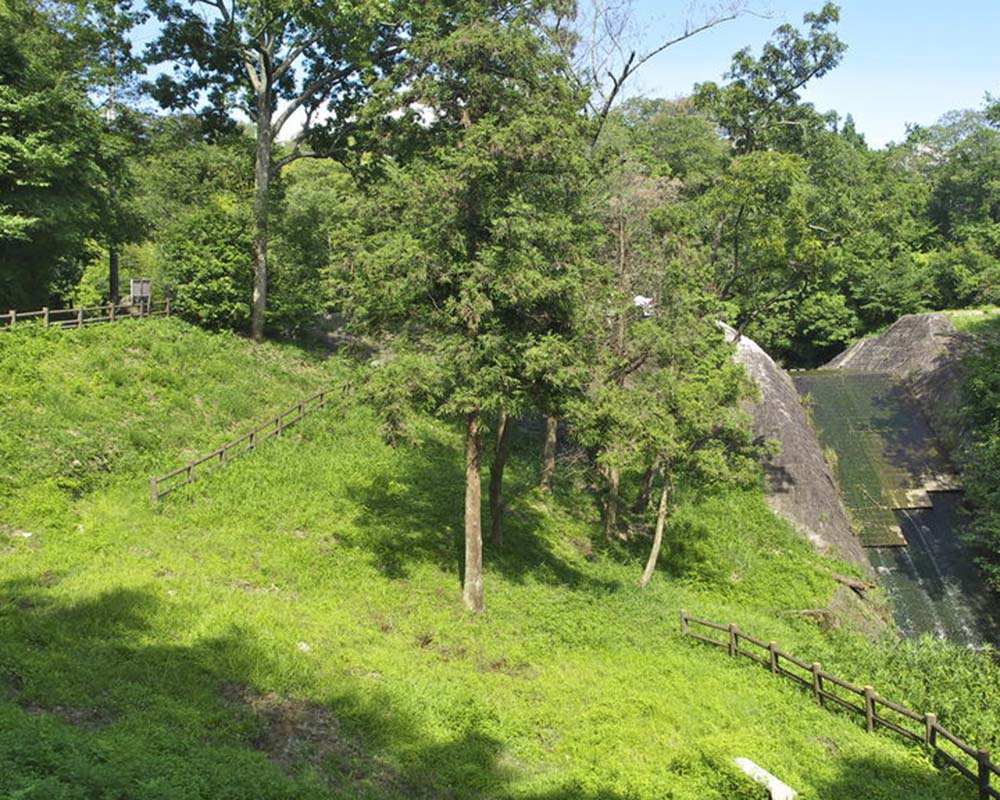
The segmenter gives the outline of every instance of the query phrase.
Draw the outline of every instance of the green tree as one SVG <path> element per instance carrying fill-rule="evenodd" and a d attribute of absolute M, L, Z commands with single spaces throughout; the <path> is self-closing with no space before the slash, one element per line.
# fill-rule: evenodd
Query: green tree
<path fill-rule="evenodd" d="M 75 62 L 50 20 L 30 4 L 16 0 L 0 5 L 0 306 L 37 308 L 48 301 L 52 284 L 60 278 L 60 271 L 74 267 L 85 251 L 86 241 L 99 225 L 105 183 L 101 163 L 102 131 L 99 119 L 91 108 L 74 69 Z"/>
<path fill-rule="evenodd" d="M 247 207 L 220 196 L 213 198 L 204 206 L 183 217 L 170 227 L 159 246 L 164 257 L 171 266 L 170 274 L 178 307 L 184 316 L 212 329 L 243 329 L 251 316 L 246 289 L 252 281 L 252 268 Z"/>
<path fill-rule="evenodd" d="M 821 77 L 838 65 L 846 48 L 832 29 L 840 19 L 839 7 L 828 1 L 819 12 L 805 13 L 803 20 L 809 29 L 805 35 L 788 23 L 775 30 L 773 40 L 766 43 L 759 57 L 754 57 L 748 47 L 735 54 L 724 87 L 709 81 L 696 86 L 694 97 L 696 104 L 712 115 L 730 138 L 737 153 L 746 154 L 761 149 L 780 147 L 786 149 L 822 122 L 811 106 L 800 103 L 800 91 L 812 80 Z"/>
<path fill-rule="evenodd" d="M 273 199 L 271 185 L 284 166 L 301 157 L 327 154 L 348 147 L 352 114 L 381 69 L 400 54 L 403 29 L 393 5 L 361 0 L 352 3 L 304 2 L 297 0 L 149 0 L 148 6 L 162 25 L 162 34 L 149 48 L 148 59 L 155 63 L 174 63 L 178 70 L 160 75 L 151 88 L 154 98 L 165 108 L 177 110 L 199 106 L 201 116 L 223 128 L 234 126 L 233 111 L 241 111 L 251 119 L 255 128 L 253 235 L 254 274 L 251 313 L 251 333 L 256 340 L 263 339 L 267 304 L 269 221 Z M 302 144 L 276 158 L 275 144 L 298 113 L 305 120 L 297 139 Z"/>
<path fill-rule="evenodd" d="M 442 415 L 463 419 L 466 442 L 465 547 L 463 601 L 472 610 L 483 609 L 481 495 L 482 434 L 487 420 L 498 413 L 513 416 L 530 406 L 532 377 L 555 372 L 570 359 L 574 300 L 584 281 L 576 182 L 585 169 L 585 120 L 580 113 L 581 101 L 563 76 L 564 63 L 538 29 L 540 8 L 469 2 L 455 18 L 455 29 L 446 36 L 417 36 L 408 47 L 412 58 L 395 84 L 405 88 L 384 98 L 384 110 L 408 109 L 399 120 L 386 119 L 399 136 L 407 130 L 419 145 L 400 160 L 383 161 L 384 177 L 361 214 L 365 230 L 361 245 L 333 274 L 335 297 L 352 312 L 355 326 L 383 337 L 388 345 L 376 368 L 373 387 L 389 425 L 398 427 L 407 406 L 422 398 Z"/>
<path fill-rule="evenodd" d="M 151 119 L 147 128 L 148 144 L 141 158 L 135 159 L 132 168 L 136 183 L 135 200 L 139 215 L 150 221 L 148 232 L 153 270 L 161 289 L 174 295 L 178 312 L 193 321 L 215 328 L 244 329 L 249 319 L 249 300 L 252 281 L 252 249 L 249 234 L 253 184 L 245 165 L 253 150 L 253 140 L 240 131 L 224 136 L 211 135 L 202 122 L 192 116 L 170 116 Z"/>
<path fill-rule="evenodd" d="M 738 328 L 742 330 L 761 319 L 776 305 L 799 294 L 824 266 L 827 256 L 811 220 L 809 196 L 811 191 L 806 162 L 798 155 L 773 152 L 756 152 L 737 158 L 725 175 L 700 201 L 706 227 L 704 240 L 709 248 L 715 292 L 721 301 L 729 305 Z"/>
<path fill-rule="evenodd" d="M 107 298 L 116 304 L 120 298 L 120 254 L 123 246 L 142 237 L 144 224 L 130 201 L 134 183 L 130 168 L 132 158 L 137 155 L 143 131 L 141 121 L 132 109 L 138 101 L 138 77 L 145 67 L 134 52 L 130 33 L 148 17 L 144 4 L 128 0 L 56 1 L 49 4 L 69 48 L 76 54 L 77 70 L 88 89 L 88 94 L 105 121 L 105 134 L 101 151 L 101 162 L 107 181 L 102 206 L 100 239 L 108 253 Z"/>
<path fill-rule="evenodd" d="M 301 332 L 326 300 L 322 277 L 333 258 L 335 243 L 340 241 L 343 232 L 351 229 L 351 218 L 357 211 L 357 194 L 352 177 L 339 163 L 328 160 L 301 160 L 289 166 L 283 175 L 274 223 L 274 245 L 272 249 L 271 323 L 285 335 L 293 335 Z M 352 247 L 351 241 L 345 241 L 343 246 Z"/>
<path fill-rule="evenodd" d="M 724 485 L 752 482 L 758 474 L 757 448 L 752 441 L 746 416 L 738 410 L 740 402 L 752 395 L 752 387 L 743 369 L 732 360 L 732 346 L 727 344 L 699 290 L 697 275 L 669 269 L 659 272 L 653 295 L 657 302 L 648 310 L 634 309 L 623 329 L 618 319 L 603 333 L 606 346 L 597 348 L 587 395 L 571 411 L 571 420 L 582 442 L 596 451 L 598 465 L 610 482 L 606 513 L 609 535 L 617 533 L 620 475 L 642 476 L 633 513 L 644 513 L 655 482 L 660 481 L 652 545 L 639 584 L 644 587 L 651 580 L 663 544 L 666 525 L 675 508 L 677 486 L 695 487 L 707 492 Z"/>

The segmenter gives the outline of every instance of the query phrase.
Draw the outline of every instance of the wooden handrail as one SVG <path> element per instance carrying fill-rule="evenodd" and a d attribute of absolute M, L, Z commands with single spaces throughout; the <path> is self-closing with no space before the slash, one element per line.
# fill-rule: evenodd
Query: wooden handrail
<path fill-rule="evenodd" d="M 149 305 L 147 309 L 140 307 L 138 313 L 132 313 L 133 306 L 126 304 L 109 304 L 100 306 L 59 309 L 44 307 L 40 310 L 22 311 L 10 310 L 0 315 L 0 330 L 13 328 L 18 320 L 28 320 L 41 318 L 46 327 L 70 328 L 105 322 L 115 322 L 129 318 L 142 318 L 148 316 L 170 316 L 172 308 L 170 299 Z M 62 315 L 70 315 L 62 319 L 54 318 Z"/>
<path fill-rule="evenodd" d="M 1000 800 L 1000 791 L 992 785 L 992 776 L 1000 776 L 1000 768 L 991 761 L 989 751 L 973 747 L 943 727 L 933 713 L 920 714 L 906 707 L 878 695 L 872 686 L 859 687 L 826 671 L 816 662 L 807 662 L 779 649 L 774 642 L 764 642 L 744 632 L 734 623 L 727 625 L 693 617 L 681 608 L 680 615 L 680 631 L 683 636 L 727 649 L 733 658 L 744 657 L 761 664 L 772 672 L 786 677 L 810 690 L 817 702 L 822 705 L 824 700 L 829 700 L 841 708 L 865 717 L 868 731 L 872 732 L 883 727 L 915 742 L 924 744 L 934 755 L 936 761 L 954 768 L 978 787 L 980 800 Z M 877 714 L 880 706 L 890 710 L 923 725 L 923 731 L 919 734 Z M 864 707 L 857 705 L 825 688 L 824 681 L 864 698 Z M 943 749 L 938 743 L 939 736 L 975 762 L 974 768 L 962 763 L 954 754 Z M 765 659 L 738 647 L 740 639 L 768 650 L 769 658 Z M 729 641 L 709 637 L 692 630 L 693 625 L 729 633 Z M 808 676 L 799 675 L 781 667 L 782 659 L 808 672 Z"/>
<path fill-rule="evenodd" d="M 330 389 L 323 389 L 303 399 L 237 438 L 208 453 L 193 460 L 180 467 L 162 475 L 150 478 L 150 498 L 155 505 L 166 494 L 194 482 L 197 477 L 196 468 L 208 462 L 218 460 L 220 466 L 229 462 L 229 453 L 245 444 L 239 452 L 247 452 L 269 438 L 280 436 L 282 431 L 295 424 L 309 414 L 326 407 Z M 167 482 L 182 475 L 183 479 L 164 486 Z"/>

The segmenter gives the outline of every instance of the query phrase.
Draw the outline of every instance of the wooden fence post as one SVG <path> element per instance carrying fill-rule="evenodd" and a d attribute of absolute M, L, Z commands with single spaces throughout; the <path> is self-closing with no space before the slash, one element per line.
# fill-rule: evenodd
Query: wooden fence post
<path fill-rule="evenodd" d="M 770 641 L 768 644 L 769 659 L 771 672 L 777 674 L 778 670 L 778 650 L 776 642 Z"/>
<path fill-rule="evenodd" d="M 925 731 L 924 744 L 930 747 L 936 747 L 936 735 L 937 719 L 936 714 L 930 713 L 925 713 L 924 722 L 925 720 Z"/>
<path fill-rule="evenodd" d="M 158 502 L 159 498 L 158 485 L 158 481 L 156 477 L 150 479 L 151 499 L 154 505 Z"/>
<path fill-rule="evenodd" d="M 875 692 L 873 686 L 864 686 L 864 698 L 866 723 L 868 732 L 873 732 L 875 728 Z"/>
<path fill-rule="evenodd" d="M 685 609 L 680 609 L 680 631 L 682 635 L 688 635 L 689 631 L 689 625 L 687 613 Z"/>
<path fill-rule="evenodd" d="M 49 325 L 49 307 L 46 306 L 42 308 L 44 324 L 47 328 Z"/>
<path fill-rule="evenodd" d="M 171 312 L 171 301 L 168 297 L 165 301 L 165 316 L 169 317 Z"/>
<path fill-rule="evenodd" d="M 978 784 L 980 800 L 990 800 L 991 769 L 990 758 L 990 752 L 986 749 L 979 749 L 977 753 L 978 771 Z"/>
<path fill-rule="evenodd" d="M 13 329 L 16 319 L 16 311 L 13 309 L 9 309 L 9 326 Z"/>
<path fill-rule="evenodd" d="M 812 662 L 811 666 L 812 680 L 812 685 L 814 696 L 818 704 L 822 707 L 823 703 L 821 694 L 822 684 L 820 673 L 821 665 L 817 662 Z"/>
<path fill-rule="evenodd" d="M 734 658 L 737 656 L 738 648 L 738 639 L 739 627 L 734 623 L 730 623 L 729 628 L 729 655 Z"/>
<path fill-rule="evenodd" d="M 115 306 L 114 302 L 109 304 L 109 322 L 115 323 L 116 319 L 115 310 Z"/>
<path fill-rule="evenodd" d="M 83 318 L 84 312 L 82 307 L 77 308 L 77 320 L 76 320 L 78 329 L 83 327 Z"/>
<path fill-rule="evenodd" d="M 275 419 L 276 432 L 276 436 L 280 437 L 282 432 L 282 425 L 281 420 L 282 418 L 280 414 Z"/>

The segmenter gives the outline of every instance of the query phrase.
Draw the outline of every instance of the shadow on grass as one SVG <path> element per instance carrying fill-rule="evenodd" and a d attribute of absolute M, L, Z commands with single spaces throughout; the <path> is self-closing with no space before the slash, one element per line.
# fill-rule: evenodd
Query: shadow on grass
<path fill-rule="evenodd" d="M 834 778 L 823 782 L 817 778 L 814 785 L 820 796 L 832 798 L 857 798 L 865 800 L 931 800 L 937 798 L 950 798 L 954 800 L 971 800 L 979 795 L 971 783 L 953 771 L 931 771 L 916 766 L 904 766 L 898 763 L 888 763 L 872 758 L 844 758 L 838 760 L 838 773 Z"/>
<path fill-rule="evenodd" d="M 517 771 L 504 763 L 503 743 L 470 725 L 448 741 L 428 740 L 417 721 L 395 708 L 383 691 L 342 682 L 324 698 L 304 699 L 278 694 L 259 684 L 260 676 L 282 674 L 271 654 L 249 633 L 234 626 L 225 634 L 187 646 L 164 643 L 163 618 L 170 610 L 152 591 L 118 588 L 87 599 L 67 603 L 37 581 L 21 580 L 0 585 L 0 765 L 0 796 L 26 798 L 128 798 L 132 800 L 343 798 L 394 800 L 405 798 L 510 798 Z M 530 800 L 624 800 L 615 791 L 582 791 L 569 787 L 526 797 Z"/>
<path fill-rule="evenodd" d="M 352 497 L 364 510 L 355 521 L 361 532 L 355 545 L 369 551 L 372 562 L 385 577 L 392 579 L 408 578 L 413 563 L 431 563 L 443 571 L 453 573 L 460 584 L 464 553 L 464 462 L 454 448 L 435 439 L 427 439 L 419 445 L 408 449 L 391 475 L 383 475 L 353 490 Z M 599 580 L 578 569 L 557 553 L 551 540 L 539 533 L 546 523 L 545 510 L 520 503 L 515 511 L 505 514 L 503 546 L 496 548 L 489 540 L 489 513 L 484 499 L 483 513 L 484 561 L 486 571 L 496 571 L 514 582 L 533 580 L 603 593 L 620 589 L 619 582 Z M 508 498 L 520 496 L 529 488 L 512 480 L 510 474 L 505 482 L 505 494 Z M 550 502 L 568 502 L 565 496 L 557 491 Z M 483 470 L 484 496 L 487 488 L 488 469 Z"/>

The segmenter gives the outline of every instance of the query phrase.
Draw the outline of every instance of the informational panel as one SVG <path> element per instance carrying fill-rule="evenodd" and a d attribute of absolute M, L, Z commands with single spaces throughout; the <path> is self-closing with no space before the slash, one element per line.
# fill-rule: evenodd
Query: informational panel
<path fill-rule="evenodd" d="M 148 278 L 130 279 L 130 297 L 132 305 L 140 305 L 149 306 L 151 295 L 151 279 Z"/>

